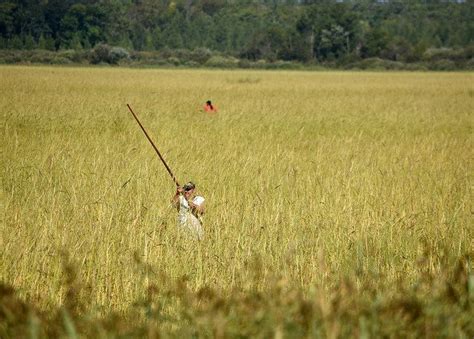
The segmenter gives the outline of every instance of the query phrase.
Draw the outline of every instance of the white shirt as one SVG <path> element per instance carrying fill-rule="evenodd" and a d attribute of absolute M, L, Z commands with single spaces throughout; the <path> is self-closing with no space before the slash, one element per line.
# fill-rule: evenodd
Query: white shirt
<path fill-rule="evenodd" d="M 203 233 L 202 224 L 201 220 L 192 213 L 191 208 L 187 200 L 183 195 L 179 195 L 179 207 L 178 222 L 179 226 L 188 230 L 197 238 L 200 239 L 203 237 Z M 195 205 L 199 206 L 203 203 L 205 199 L 200 196 L 195 196 L 192 201 Z"/>

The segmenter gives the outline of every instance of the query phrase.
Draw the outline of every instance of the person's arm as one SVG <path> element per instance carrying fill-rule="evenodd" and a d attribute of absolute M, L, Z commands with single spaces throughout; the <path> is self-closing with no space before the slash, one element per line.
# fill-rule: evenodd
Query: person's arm
<path fill-rule="evenodd" d="M 204 214 L 204 203 L 200 205 L 197 205 L 191 202 L 188 202 L 193 212 L 199 214 L 199 215 Z"/>
<path fill-rule="evenodd" d="M 178 187 L 175 194 L 171 200 L 172 205 L 177 208 L 179 208 L 179 196 L 183 193 L 183 189 L 180 187 Z"/>
<path fill-rule="evenodd" d="M 193 213 L 199 215 L 200 215 L 204 214 L 205 210 L 205 203 L 203 200 L 200 204 L 196 204 L 192 201 L 188 201 L 189 204 Z"/>

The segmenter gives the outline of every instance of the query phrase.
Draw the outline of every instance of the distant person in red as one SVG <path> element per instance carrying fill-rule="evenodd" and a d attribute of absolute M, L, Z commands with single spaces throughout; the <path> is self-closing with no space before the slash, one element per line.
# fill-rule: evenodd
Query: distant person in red
<path fill-rule="evenodd" d="M 216 106 L 212 104 L 210 100 L 208 100 L 204 106 L 204 108 L 203 106 L 205 112 L 211 113 L 215 113 L 217 112 L 217 108 Z"/>

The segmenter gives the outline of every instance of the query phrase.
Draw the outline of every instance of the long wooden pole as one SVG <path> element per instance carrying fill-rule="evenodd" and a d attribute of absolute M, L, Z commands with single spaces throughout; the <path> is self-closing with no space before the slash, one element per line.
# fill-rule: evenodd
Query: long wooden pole
<path fill-rule="evenodd" d="M 151 139 L 143 126 L 136 115 L 133 111 L 129 104 L 127 104 L 127 106 L 135 119 L 141 128 L 147 138 L 153 147 L 162 162 L 173 180 L 177 187 L 179 187 L 180 186 L 174 175 L 164 159 L 159 151 Z"/>

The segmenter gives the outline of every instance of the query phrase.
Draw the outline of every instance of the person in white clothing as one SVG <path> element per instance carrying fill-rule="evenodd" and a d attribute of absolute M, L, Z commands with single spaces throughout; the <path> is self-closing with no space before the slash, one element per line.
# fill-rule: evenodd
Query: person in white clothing
<path fill-rule="evenodd" d="M 195 194 L 195 183 L 189 182 L 182 187 L 178 187 L 176 192 L 172 200 L 172 204 L 178 209 L 178 226 L 186 231 L 196 239 L 201 240 L 204 235 L 202 224 L 202 216 L 204 213 L 204 197 Z"/>

